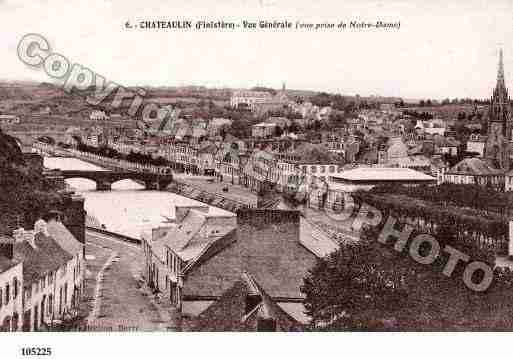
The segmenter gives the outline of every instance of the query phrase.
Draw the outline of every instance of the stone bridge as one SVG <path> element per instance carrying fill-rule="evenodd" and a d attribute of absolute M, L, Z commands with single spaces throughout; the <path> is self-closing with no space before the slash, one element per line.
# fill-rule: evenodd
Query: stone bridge
<path fill-rule="evenodd" d="M 143 182 L 147 190 L 164 190 L 172 182 L 173 178 L 172 174 L 159 174 L 148 172 L 124 171 L 116 171 L 104 170 L 100 171 L 90 170 L 61 170 L 60 172 L 65 179 L 74 178 L 83 178 L 95 181 L 97 190 L 110 190 L 112 184 L 120 180 L 129 179 L 139 182 Z"/>

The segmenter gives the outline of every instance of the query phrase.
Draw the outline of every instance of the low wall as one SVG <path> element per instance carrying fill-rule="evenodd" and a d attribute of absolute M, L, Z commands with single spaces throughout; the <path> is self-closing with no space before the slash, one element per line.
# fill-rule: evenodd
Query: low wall
<path fill-rule="evenodd" d="M 102 229 L 91 227 L 86 226 L 86 230 L 98 233 L 107 235 L 121 240 L 133 244 L 141 245 L 141 240 L 127 236 L 117 233 Z"/>
<path fill-rule="evenodd" d="M 198 187 L 182 182 L 174 180 L 168 187 L 167 191 L 210 205 L 216 207 L 235 213 L 238 209 L 247 208 L 251 208 L 253 207 L 250 203 L 245 203 L 224 197 L 216 193 L 210 193 Z"/>

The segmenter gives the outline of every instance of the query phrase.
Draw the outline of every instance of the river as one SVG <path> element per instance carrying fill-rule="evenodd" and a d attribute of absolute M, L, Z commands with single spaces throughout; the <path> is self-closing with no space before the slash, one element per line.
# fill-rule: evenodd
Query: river
<path fill-rule="evenodd" d="M 131 180 L 123 180 L 112 184 L 112 191 L 97 191 L 95 183 L 91 180 L 76 178 L 78 179 L 67 179 L 66 182 L 85 198 L 85 208 L 88 214 L 94 217 L 101 223 L 105 225 L 107 230 L 133 237 L 138 239 L 142 229 L 156 226 L 162 223 L 168 218 L 174 218 L 174 205 L 199 204 L 200 202 L 165 191 L 148 191 L 140 184 Z M 45 157 L 44 162 L 45 167 L 53 169 L 72 170 L 105 170 L 102 168 L 75 158 Z M 211 213 L 228 214 L 225 210 L 210 206 Z"/>

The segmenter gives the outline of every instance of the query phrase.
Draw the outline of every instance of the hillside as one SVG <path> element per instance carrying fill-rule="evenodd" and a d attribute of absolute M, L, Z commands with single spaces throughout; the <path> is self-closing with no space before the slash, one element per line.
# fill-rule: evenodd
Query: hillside
<path fill-rule="evenodd" d="M 13 138 L 5 134 L 0 131 L 0 210 L 2 214 L 0 217 L 0 234 L 11 234 L 14 229 L 19 226 L 23 226 L 28 228 L 32 226 L 35 220 L 47 213 L 53 205 L 61 201 L 61 196 L 52 185 L 45 179 L 43 175 L 36 170 L 25 165 L 22 154 Z"/>

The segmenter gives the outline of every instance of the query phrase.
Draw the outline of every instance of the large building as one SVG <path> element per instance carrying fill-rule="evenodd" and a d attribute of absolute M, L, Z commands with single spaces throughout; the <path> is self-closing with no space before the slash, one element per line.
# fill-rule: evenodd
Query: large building
<path fill-rule="evenodd" d="M 10 330 L 37 331 L 58 328 L 64 321 L 71 320 L 78 315 L 78 306 L 83 290 L 83 284 L 85 265 L 83 251 L 83 246 L 61 222 L 52 219 L 49 223 L 39 219 L 34 226 L 34 230 L 26 230 L 21 228 L 13 232 L 13 236 L 3 241 L 2 252 L 0 256 L 0 279 L 5 278 L 2 299 L 0 303 L 0 318 L 4 316 L 3 330 Z M 6 267 L 10 271 L 3 271 Z"/>
<path fill-rule="evenodd" d="M 243 108 L 262 113 L 267 113 L 267 112 L 285 108 L 289 102 L 284 89 L 275 95 L 265 91 L 252 91 L 242 90 L 240 91 L 234 91 L 231 97 L 230 102 L 231 107 L 236 108 Z"/>
<path fill-rule="evenodd" d="M 357 190 L 368 190 L 378 185 L 391 184 L 415 185 L 419 185 L 423 184 L 428 185 L 436 184 L 436 178 L 408 168 L 363 167 L 345 171 L 331 175 L 331 180 L 330 189 L 336 190 L 340 192 L 353 192 Z"/>
<path fill-rule="evenodd" d="M 504 172 L 492 166 L 485 160 L 478 158 L 465 158 L 454 166 L 445 172 L 443 177 L 443 182 L 458 184 L 474 184 L 493 188 L 499 191 L 505 191 L 505 176 Z"/>
<path fill-rule="evenodd" d="M 503 54 L 501 48 L 499 58 L 499 65 L 496 86 L 492 94 L 490 107 L 487 120 L 488 122 L 488 136 L 485 147 L 485 158 L 491 162 L 497 169 L 508 171 L 510 168 L 510 159 L 512 135 L 511 110 L 510 105 L 510 100 L 507 89 L 505 85 L 503 59 Z"/>
<path fill-rule="evenodd" d="M 234 91 L 230 101 L 231 107 L 236 108 L 242 105 L 250 109 L 254 109 L 254 107 L 260 104 L 264 104 L 272 99 L 272 95 L 270 93 L 263 91 Z"/>

